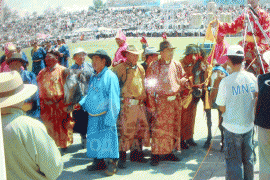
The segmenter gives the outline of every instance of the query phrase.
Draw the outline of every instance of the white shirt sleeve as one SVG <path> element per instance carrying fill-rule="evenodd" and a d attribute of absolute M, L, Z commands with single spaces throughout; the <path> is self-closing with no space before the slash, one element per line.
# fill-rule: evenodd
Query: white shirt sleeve
<path fill-rule="evenodd" d="M 224 80 L 225 79 L 221 80 L 219 87 L 217 96 L 216 100 L 216 104 L 219 106 L 225 106 L 226 104 L 226 92 L 227 94 Z"/>
<path fill-rule="evenodd" d="M 258 86 L 258 77 L 255 77 L 254 75 L 255 87 L 255 91 L 258 92 L 259 91 Z"/>
<path fill-rule="evenodd" d="M 37 151 L 35 160 L 37 165 L 39 166 L 40 170 L 48 179 L 53 180 L 57 179 L 62 172 L 63 170 L 63 165 L 62 158 L 60 152 L 57 147 L 54 140 L 48 135 L 46 128 L 41 122 L 35 129 L 35 143 Z"/>

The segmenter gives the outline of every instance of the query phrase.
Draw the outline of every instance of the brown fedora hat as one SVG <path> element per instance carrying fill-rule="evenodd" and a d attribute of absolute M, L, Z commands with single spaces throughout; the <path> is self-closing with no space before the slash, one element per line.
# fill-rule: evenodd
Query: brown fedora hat
<path fill-rule="evenodd" d="M 133 54 L 137 54 L 138 55 L 142 53 L 144 51 L 138 50 L 137 49 L 134 45 L 128 45 L 126 50 L 121 52 L 124 57 L 126 57 L 126 53 L 128 52 Z"/>

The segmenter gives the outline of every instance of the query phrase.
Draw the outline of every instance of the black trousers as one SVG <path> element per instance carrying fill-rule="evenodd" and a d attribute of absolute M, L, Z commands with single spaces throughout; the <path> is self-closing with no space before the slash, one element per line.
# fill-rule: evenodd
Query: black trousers
<path fill-rule="evenodd" d="M 73 130 L 79 133 L 83 136 L 85 136 L 87 132 L 88 122 L 88 113 L 86 111 L 82 110 L 76 110 L 72 112 L 73 118 L 75 122 L 75 126 L 74 126 Z"/>

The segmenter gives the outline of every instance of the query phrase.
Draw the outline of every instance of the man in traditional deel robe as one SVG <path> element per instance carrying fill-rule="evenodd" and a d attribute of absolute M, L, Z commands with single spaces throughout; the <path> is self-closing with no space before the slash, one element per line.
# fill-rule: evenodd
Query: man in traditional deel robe
<path fill-rule="evenodd" d="M 85 62 L 85 58 L 87 54 L 82 48 L 76 48 L 74 54 L 73 53 L 73 58 L 75 62 L 70 68 L 76 74 L 81 74 L 86 79 L 78 81 L 80 80 L 77 79 L 77 83 L 79 83 L 79 88 L 81 96 L 85 96 L 87 93 L 90 80 L 90 78 L 93 74 L 94 70 L 91 63 L 87 62 Z M 82 146 L 84 148 L 86 148 L 86 138 L 88 122 L 88 113 L 85 111 L 81 109 L 77 110 L 72 111 L 72 116 L 75 122 L 74 131 L 78 132 L 81 136 Z M 78 100 L 81 100 L 78 94 L 77 93 Z M 75 105 L 77 102 L 73 100 L 72 101 Z"/>
<path fill-rule="evenodd" d="M 131 150 L 130 156 L 130 160 L 142 163 L 146 163 L 148 161 L 144 157 L 142 150 L 142 146 L 150 146 L 150 138 L 149 127 L 146 116 L 146 111 L 144 101 L 146 98 L 146 92 L 144 84 L 145 73 L 144 69 L 138 62 L 140 52 L 133 45 L 129 45 L 126 51 L 123 52 L 123 54 L 127 59 L 127 61 L 116 66 L 113 70 L 118 76 L 121 89 L 121 97 L 122 103 L 120 116 L 119 121 L 120 145 L 120 155 L 119 168 L 125 168 L 126 160 L 126 151 Z"/>
<path fill-rule="evenodd" d="M 119 149 L 117 129 L 116 124 L 120 109 L 120 89 L 118 79 L 116 75 L 110 70 L 108 68 L 111 64 L 111 60 L 107 53 L 103 50 L 99 50 L 93 53 L 87 55 L 92 59 L 92 65 L 95 71 L 93 76 L 91 77 L 87 95 L 82 99 L 79 103 L 83 109 L 87 111 L 89 115 L 88 127 L 87 132 L 87 153 L 86 153 L 89 158 L 94 158 L 94 161 L 92 165 L 87 167 L 88 171 L 103 170 L 107 168 L 106 172 L 108 176 L 109 175 L 113 175 L 116 171 L 119 155 Z M 109 164 L 108 168 L 105 163 L 104 158 L 110 158 Z"/>
<path fill-rule="evenodd" d="M 41 118 L 45 125 L 49 134 L 55 141 L 57 146 L 61 147 L 63 151 L 66 151 L 67 147 L 73 143 L 73 130 L 74 122 L 70 116 L 70 112 L 67 111 L 69 105 L 64 102 L 65 93 L 64 90 L 64 86 L 66 79 L 64 73 L 66 68 L 58 64 L 58 60 L 60 56 L 60 53 L 56 51 L 49 51 L 45 59 L 47 66 L 45 69 L 41 70 L 37 78 L 38 85 L 39 89 L 40 103 L 40 109 L 41 107 L 40 114 Z"/>
<path fill-rule="evenodd" d="M 186 77 L 188 78 L 191 83 L 190 89 L 183 98 L 183 104 L 181 122 L 181 148 L 186 149 L 190 146 L 197 146 L 193 139 L 195 122 L 197 105 L 201 97 L 204 103 L 204 109 L 206 113 L 208 130 L 208 138 L 206 142 L 206 146 L 209 146 L 211 139 L 211 125 L 212 127 L 211 118 L 211 109 L 209 99 L 209 93 L 208 89 L 209 83 L 209 79 L 208 77 L 210 68 L 205 58 L 204 51 L 198 46 L 194 44 L 191 44 L 186 47 L 185 56 L 181 61 L 181 62 L 186 73 Z"/>
<path fill-rule="evenodd" d="M 181 101 L 180 92 L 182 91 L 183 85 L 185 72 L 184 72 L 180 62 L 173 60 L 173 52 L 175 48 L 166 40 L 160 43 L 160 51 L 161 59 L 153 62 L 148 68 L 146 72 L 146 87 L 148 99 L 147 107 L 154 117 L 155 117 L 152 123 L 152 139 L 151 146 L 152 156 L 150 164 L 154 166 L 158 165 L 161 159 L 161 155 L 165 155 L 164 156 L 163 160 L 168 161 L 180 161 L 180 159 L 171 152 L 175 149 L 180 150 L 181 111 Z"/>
<path fill-rule="evenodd" d="M 126 61 L 126 56 L 125 58 L 122 54 L 122 52 L 126 50 L 128 45 L 126 42 L 126 37 L 124 33 L 123 33 L 120 29 L 116 35 L 115 39 L 117 44 L 119 47 L 116 52 L 115 55 L 114 60 L 113 58 L 112 66 L 114 67 L 119 64 Z"/>

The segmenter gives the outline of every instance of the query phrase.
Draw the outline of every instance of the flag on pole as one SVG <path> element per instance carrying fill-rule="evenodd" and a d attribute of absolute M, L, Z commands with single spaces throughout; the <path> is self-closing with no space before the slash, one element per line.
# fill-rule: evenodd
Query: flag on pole
<path fill-rule="evenodd" d="M 215 36 L 214 38 L 213 32 L 211 26 L 212 25 L 208 25 L 208 27 L 206 31 L 205 39 L 208 40 L 212 41 L 213 43 L 215 40 Z"/>
<path fill-rule="evenodd" d="M 162 36 L 163 40 L 163 41 L 167 40 L 167 36 L 166 32 L 163 32 Z"/>

